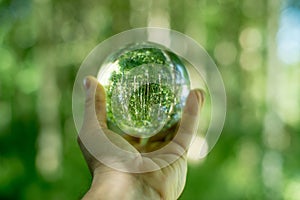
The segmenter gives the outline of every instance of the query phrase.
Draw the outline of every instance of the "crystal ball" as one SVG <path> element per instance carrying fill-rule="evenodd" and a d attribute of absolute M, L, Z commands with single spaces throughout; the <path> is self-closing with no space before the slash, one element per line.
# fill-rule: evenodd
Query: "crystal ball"
<path fill-rule="evenodd" d="M 106 106 L 108 127 L 115 132 L 122 133 L 141 138 L 150 137 L 173 126 L 180 120 L 183 108 L 190 89 L 190 79 L 186 68 L 181 59 L 177 55 L 161 45 L 149 42 L 131 44 L 109 55 L 101 66 L 97 77 L 99 81 L 104 87 L 106 91 Z"/>

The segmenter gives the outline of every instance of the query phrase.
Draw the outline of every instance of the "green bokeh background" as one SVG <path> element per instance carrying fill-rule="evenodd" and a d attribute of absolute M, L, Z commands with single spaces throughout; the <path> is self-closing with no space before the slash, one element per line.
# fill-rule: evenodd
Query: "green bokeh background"
<path fill-rule="evenodd" d="M 164 0 L 160 1 L 128 0 L 99 1 L 89 0 L 10 0 L 0 0 L 0 199 L 28 199 L 32 200 L 49 199 L 80 199 L 89 187 L 91 178 L 76 141 L 76 132 L 72 117 L 71 100 L 73 83 L 81 62 L 96 45 L 105 39 L 122 31 L 137 27 L 154 26 L 170 28 L 189 35 L 204 47 L 216 62 L 224 80 L 228 101 L 226 122 L 220 139 L 211 153 L 204 160 L 190 162 L 186 187 L 180 199 L 185 200 L 203 199 L 208 200 L 278 199 L 295 200 L 300 199 L 300 52 L 298 47 L 299 40 L 285 42 L 285 51 L 280 51 L 280 34 L 284 33 L 295 39 L 291 27 L 300 30 L 299 0 L 261 0 L 257 1 L 247 0 Z M 293 13 L 294 26 L 287 26 L 283 16 Z"/>

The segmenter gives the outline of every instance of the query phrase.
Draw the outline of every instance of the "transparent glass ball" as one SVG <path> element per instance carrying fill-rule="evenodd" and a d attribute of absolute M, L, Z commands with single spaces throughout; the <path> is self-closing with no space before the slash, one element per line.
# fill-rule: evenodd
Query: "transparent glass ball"
<path fill-rule="evenodd" d="M 170 128 L 180 120 L 183 108 L 190 89 L 190 82 L 188 73 L 182 61 L 177 55 L 160 45 L 148 42 L 131 44 L 108 56 L 106 60 L 100 68 L 98 75 L 99 82 L 104 86 L 106 91 L 107 113 L 107 119 L 109 128 L 116 132 L 128 134 L 136 137 L 143 138 L 152 136 L 159 132 Z"/>

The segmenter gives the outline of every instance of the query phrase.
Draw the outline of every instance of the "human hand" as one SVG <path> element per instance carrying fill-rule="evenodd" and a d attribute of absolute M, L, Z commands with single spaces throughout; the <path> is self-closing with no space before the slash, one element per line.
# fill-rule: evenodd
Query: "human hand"
<path fill-rule="evenodd" d="M 86 77 L 85 82 L 86 94 L 85 113 L 83 125 L 78 138 L 79 144 L 93 177 L 93 181 L 90 189 L 84 197 L 84 199 L 168 199 L 173 200 L 178 198 L 183 190 L 186 178 L 187 166 L 186 152 L 189 146 L 198 124 L 199 113 L 203 102 L 203 93 L 198 90 L 192 90 L 189 95 L 182 115 L 182 119 L 179 126 L 175 126 L 164 133 L 159 134 L 150 138 L 146 145 L 141 145 L 138 139 L 131 136 L 122 136 L 108 129 L 106 121 L 106 108 L 105 93 L 104 89 L 94 77 Z M 120 148 L 111 148 L 107 141 L 111 141 L 116 146 Z M 113 164 L 108 167 L 103 160 Z M 131 154 L 127 156 L 124 151 Z M 91 152 L 90 149 L 97 149 Z"/>

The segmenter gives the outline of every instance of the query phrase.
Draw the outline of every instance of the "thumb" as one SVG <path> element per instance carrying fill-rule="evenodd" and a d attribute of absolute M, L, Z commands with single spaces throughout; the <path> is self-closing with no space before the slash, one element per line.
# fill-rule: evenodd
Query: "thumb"
<path fill-rule="evenodd" d="M 192 138 L 196 132 L 198 125 L 200 116 L 200 112 L 204 101 L 204 91 L 199 89 L 196 89 L 191 91 L 187 99 L 186 104 L 183 111 L 182 117 L 179 128 L 178 129 L 177 135 L 175 136 L 174 141 L 175 142 L 180 145 L 186 150 L 189 146 Z"/>
<path fill-rule="evenodd" d="M 106 104 L 105 91 L 103 87 L 97 80 L 97 79 L 91 76 L 89 76 L 84 79 L 84 85 L 86 92 L 85 108 L 84 117 L 84 124 L 87 125 L 87 124 L 92 125 L 99 124 L 101 128 L 102 127 L 105 128 L 107 127 L 106 120 Z"/>

